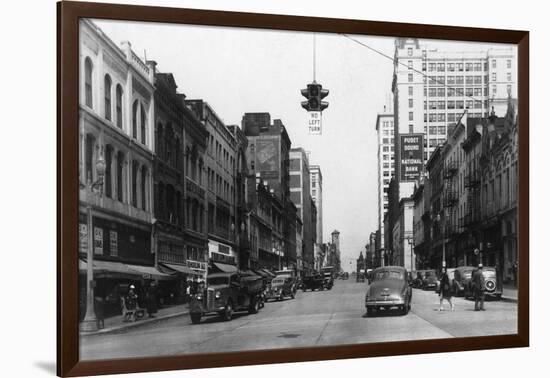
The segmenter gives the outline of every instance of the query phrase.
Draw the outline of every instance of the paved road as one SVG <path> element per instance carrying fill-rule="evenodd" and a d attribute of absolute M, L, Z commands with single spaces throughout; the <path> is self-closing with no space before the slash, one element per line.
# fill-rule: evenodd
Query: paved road
<path fill-rule="evenodd" d="M 170 319 L 128 330 L 122 333 L 84 336 L 81 342 L 81 358 L 88 360 L 169 355 L 310 346 L 456 337 L 507 334 L 517 333 L 517 303 L 502 301 L 486 302 L 487 312 L 473 312 L 473 302 L 455 297 L 455 312 L 450 312 L 447 304 L 443 312 L 438 311 L 439 303 L 437 294 L 414 289 L 411 313 L 405 316 L 389 313 L 367 318 L 365 314 L 364 297 L 367 288 L 367 284 L 338 280 L 331 291 L 298 293 L 295 300 L 288 299 L 282 302 L 269 302 L 257 315 L 235 314 L 233 321 L 225 322 L 216 316 L 204 318 L 200 325 L 192 325 L 188 316 Z"/>

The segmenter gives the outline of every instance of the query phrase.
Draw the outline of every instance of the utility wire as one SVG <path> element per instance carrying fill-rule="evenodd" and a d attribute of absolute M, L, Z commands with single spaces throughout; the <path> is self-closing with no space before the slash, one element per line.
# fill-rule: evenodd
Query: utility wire
<path fill-rule="evenodd" d="M 397 61 L 396 63 L 396 59 L 358 40 L 344 33 L 340 33 L 341 35 L 362 46 L 390 60 L 395 64 L 398 64 L 408 68 L 408 69 L 421 75 L 426 78 L 427 81 L 431 81 L 450 89 L 455 89 L 455 87 L 448 85 L 444 82 L 437 81 L 436 79 L 430 79 L 429 76 L 425 73 L 416 69 L 410 67 L 404 63 Z M 465 95 L 465 91 L 462 97 L 471 99 L 475 101 L 480 102 L 483 104 L 483 100 L 477 99 L 472 96 Z M 456 97 L 461 97 L 460 95 Z"/>

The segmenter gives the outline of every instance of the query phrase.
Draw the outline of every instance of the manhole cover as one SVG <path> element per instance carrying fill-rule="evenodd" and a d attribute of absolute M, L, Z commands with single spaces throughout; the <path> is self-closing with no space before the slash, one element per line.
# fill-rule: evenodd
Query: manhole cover
<path fill-rule="evenodd" d="M 284 338 L 296 338 L 300 336 L 300 334 L 293 334 L 289 333 L 285 333 L 280 335 L 277 337 Z"/>

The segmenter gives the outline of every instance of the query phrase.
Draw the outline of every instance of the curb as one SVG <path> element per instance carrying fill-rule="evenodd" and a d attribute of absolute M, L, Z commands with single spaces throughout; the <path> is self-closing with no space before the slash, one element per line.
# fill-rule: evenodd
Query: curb
<path fill-rule="evenodd" d="M 126 323 L 115 327 L 107 328 L 92 332 L 80 332 L 80 337 L 85 337 L 118 332 L 120 331 L 124 331 L 128 329 L 138 328 L 138 327 L 155 323 L 165 320 L 181 316 L 189 315 L 188 309 L 184 311 L 175 313 L 157 317 L 152 319 L 148 319 L 135 322 Z"/>

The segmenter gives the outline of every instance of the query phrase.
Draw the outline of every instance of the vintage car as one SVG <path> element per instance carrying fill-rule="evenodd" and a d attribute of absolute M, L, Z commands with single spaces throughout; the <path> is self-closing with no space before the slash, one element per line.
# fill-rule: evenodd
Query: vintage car
<path fill-rule="evenodd" d="M 324 288 L 330 290 L 331 290 L 334 284 L 335 269 L 331 266 L 327 266 L 329 267 L 325 267 L 321 268 L 321 273 L 324 279 Z"/>
<path fill-rule="evenodd" d="M 295 298 L 297 288 L 295 279 L 293 277 L 286 275 L 278 275 L 272 279 L 265 292 L 265 300 L 266 302 L 271 299 L 282 300 L 286 297 Z"/>
<path fill-rule="evenodd" d="M 422 284 L 426 270 L 416 270 L 418 271 L 413 271 L 411 275 L 412 277 L 412 281 L 411 283 L 413 288 L 422 288 Z"/>
<path fill-rule="evenodd" d="M 420 287 L 424 290 L 436 290 L 437 288 L 438 278 L 435 270 L 431 269 L 433 270 L 426 270 L 424 273 L 424 277 L 422 281 L 422 286 Z"/>
<path fill-rule="evenodd" d="M 320 290 L 324 290 L 325 286 L 325 282 L 324 277 L 318 274 L 317 275 L 305 276 L 302 281 L 302 289 L 305 293 L 306 290 L 310 290 L 315 291 L 316 289 Z"/>
<path fill-rule="evenodd" d="M 454 270 L 453 275 L 449 275 L 452 281 L 453 295 L 458 297 L 459 296 L 470 296 L 470 282 L 472 275 L 472 273 L 475 268 L 471 266 L 459 266 Z"/>
<path fill-rule="evenodd" d="M 497 272 L 495 267 L 483 267 L 483 275 L 485 283 L 485 295 L 493 297 L 497 299 L 501 299 L 502 295 L 502 282 L 498 278 Z M 468 285 L 468 289 L 465 293 L 465 297 L 473 297 L 473 286 L 470 278 Z"/>
<path fill-rule="evenodd" d="M 383 310 L 388 310 L 396 308 L 405 316 L 411 308 L 412 292 L 407 276 L 407 272 L 405 268 L 397 266 L 387 266 L 375 269 L 372 273 L 372 282 L 367 291 L 365 298 L 365 304 L 368 316 L 373 315 L 374 311 Z"/>
<path fill-rule="evenodd" d="M 202 316 L 212 313 L 216 313 L 222 316 L 223 319 L 228 321 L 232 319 L 233 312 L 238 311 L 247 311 L 252 314 L 257 313 L 260 307 L 261 297 L 263 286 L 262 278 L 254 275 L 243 275 L 239 273 L 216 273 L 208 275 L 206 288 L 202 291 L 192 297 L 189 306 L 190 317 L 193 324 L 199 324 Z"/>

